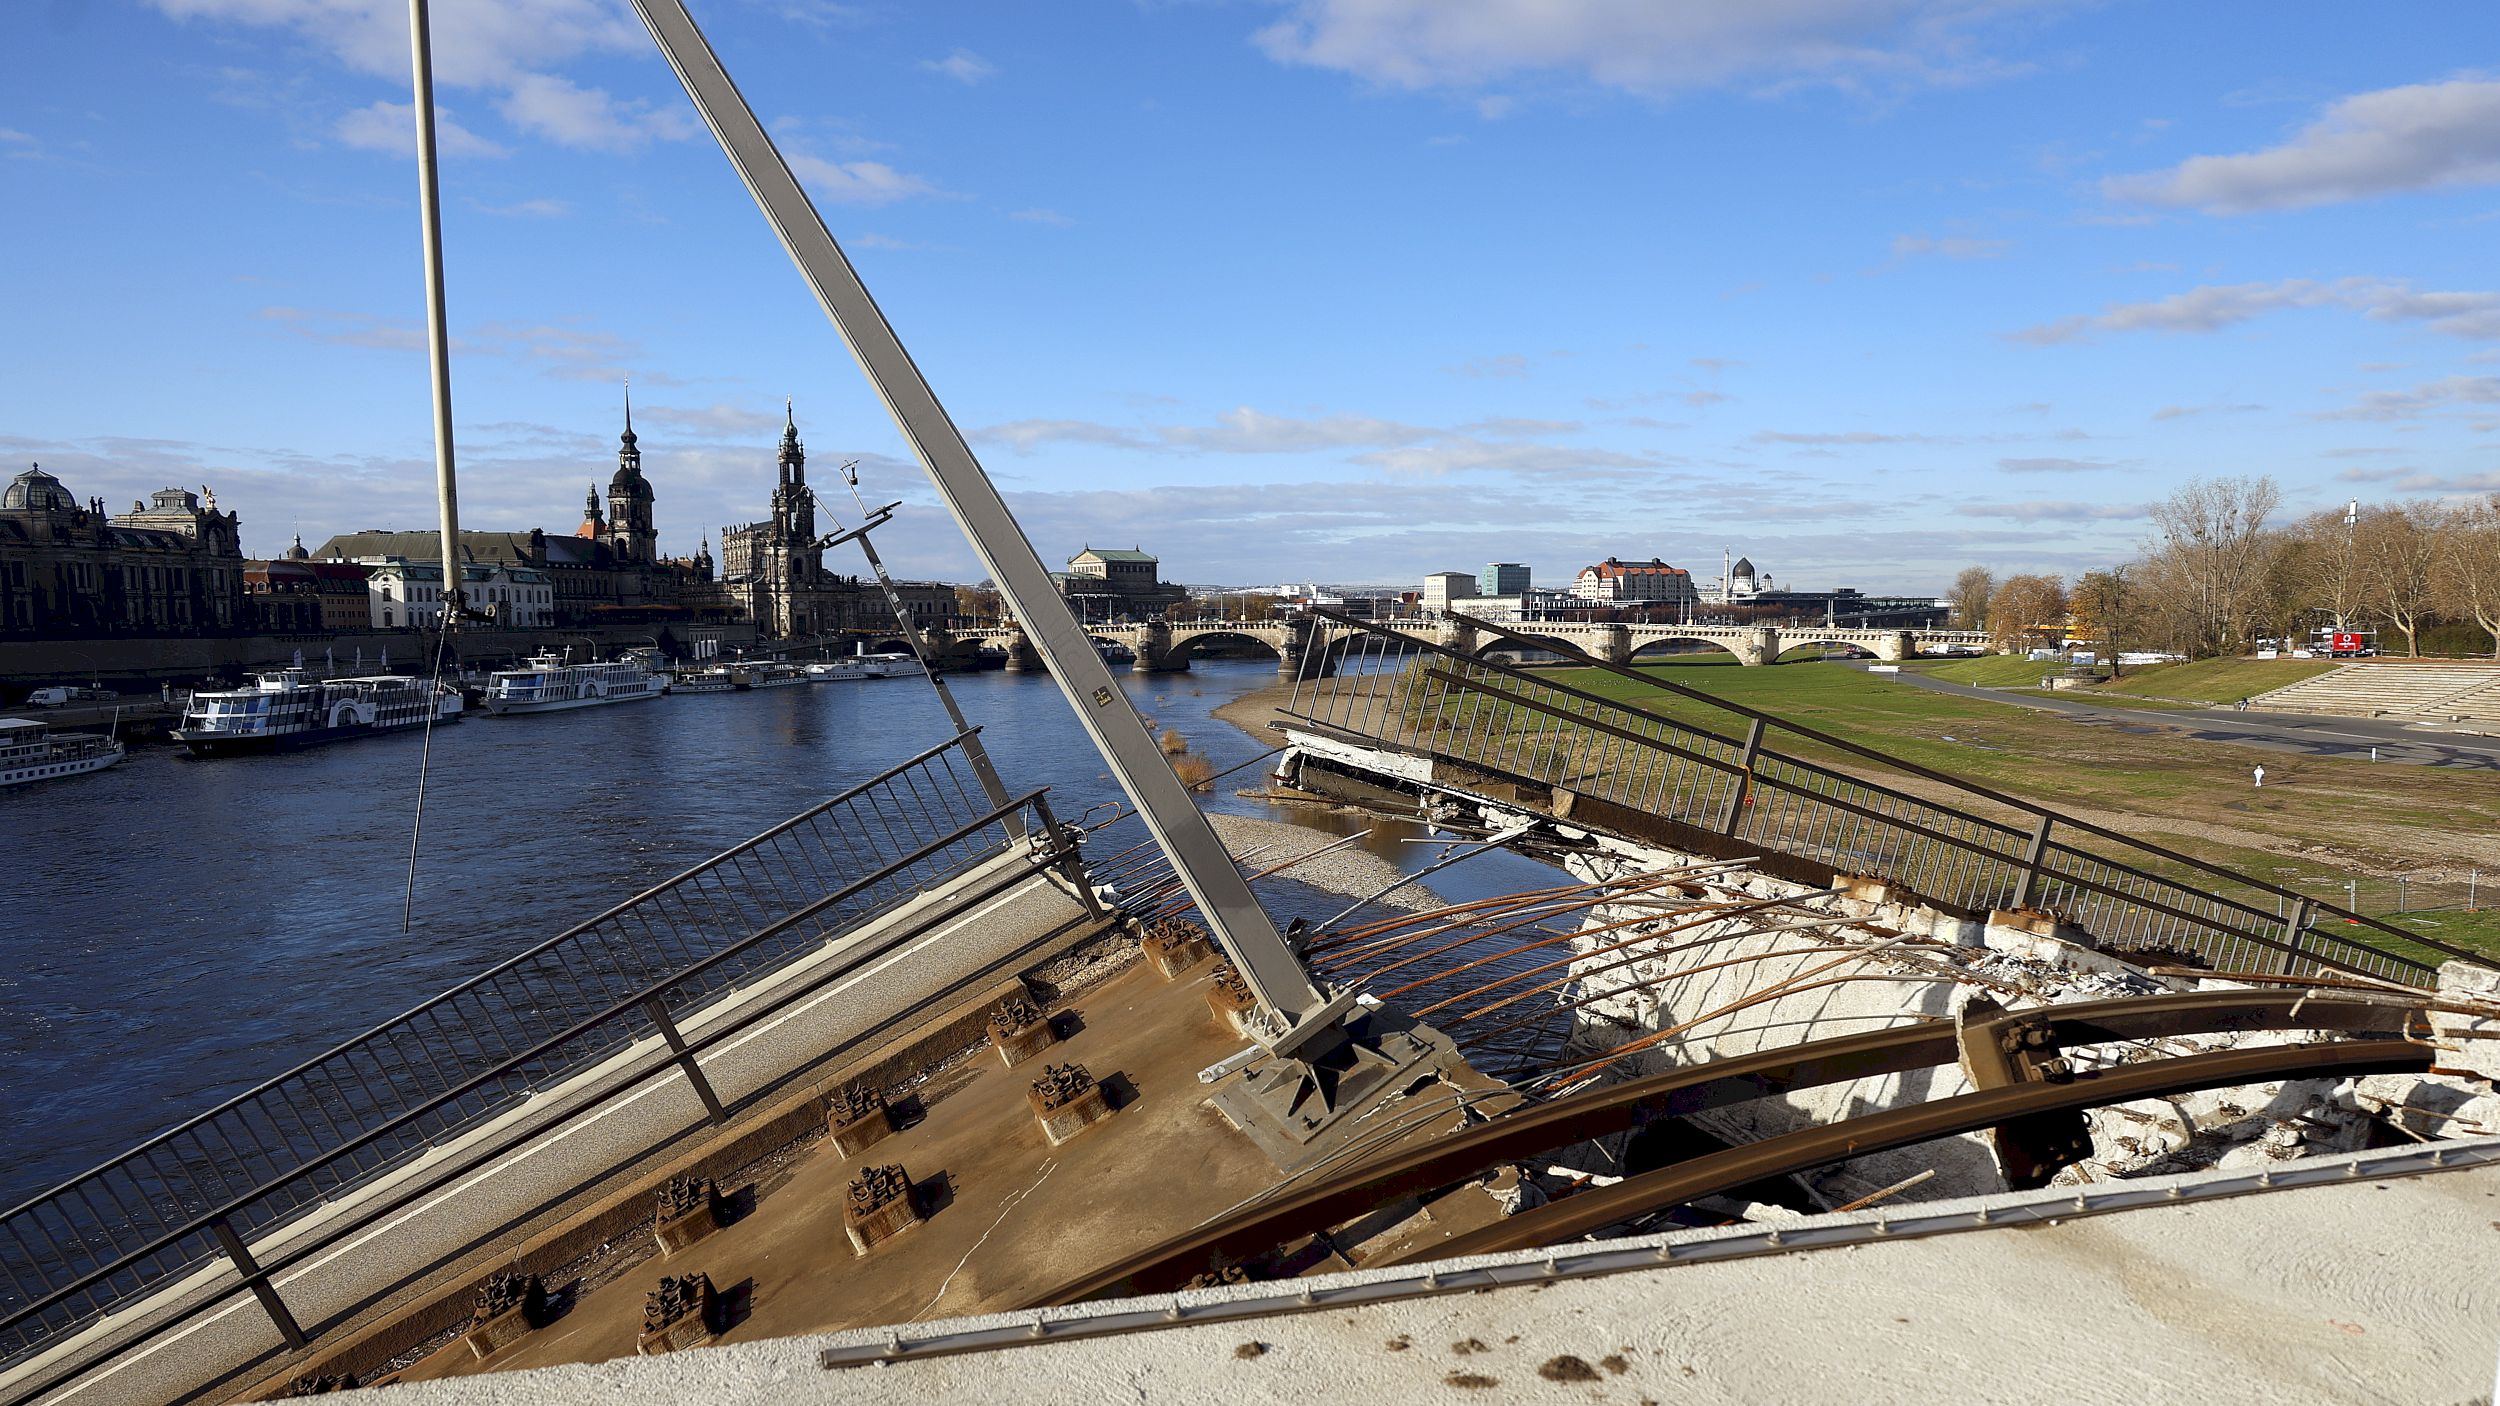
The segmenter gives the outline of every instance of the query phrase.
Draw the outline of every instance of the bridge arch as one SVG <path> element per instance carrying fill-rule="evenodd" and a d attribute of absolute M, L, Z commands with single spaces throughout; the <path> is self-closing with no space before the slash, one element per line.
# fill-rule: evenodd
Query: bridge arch
<path fill-rule="evenodd" d="M 1731 641 L 1688 635 L 1663 635 L 1639 639 L 1627 657 L 1627 663 L 1638 663 L 1646 659 L 1651 662 L 1680 657 L 1716 653 L 1735 657 Z"/>
<path fill-rule="evenodd" d="M 1853 657 L 1874 657 L 1875 651 L 1873 643 L 1862 639 L 1847 639 L 1828 636 L 1804 635 L 1792 638 L 1784 633 L 1780 638 L 1782 655 L 1784 659 L 1802 650 L 1812 649 L 1827 652 L 1837 649 L 1846 651 Z"/>
<path fill-rule="evenodd" d="M 1283 659 L 1283 652 L 1276 643 L 1251 630 L 1231 629 L 1206 629 L 1183 632 L 1176 628 L 1162 658 L 1166 668 L 1183 668 L 1190 660 L 1203 654 L 1206 646 L 1218 642 L 1243 643 L 1255 646 L 1270 658 Z"/>
<path fill-rule="evenodd" d="M 1560 658 L 1571 659 L 1586 651 L 1580 646 L 1557 635 L 1543 634 L 1528 634 L 1521 632 L 1522 639 L 1516 640 L 1495 637 L 1479 643 L 1471 656 L 1477 659 L 1487 659 L 1497 654 L 1549 653 Z"/>

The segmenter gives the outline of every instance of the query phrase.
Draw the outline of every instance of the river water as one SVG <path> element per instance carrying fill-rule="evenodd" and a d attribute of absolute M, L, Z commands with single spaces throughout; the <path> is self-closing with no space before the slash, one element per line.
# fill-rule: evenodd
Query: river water
<path fill-rule="evenodd" d="M 172 748 L 142 751 L 105 773 L 0 792 L 0 1137 L 0 1207 L 10 1206 L 239 1091 L 951 735 L 950 725 L 924 682 L 886 680 L 707 695 L 515 718 L 476 717 L 435 734 L 411 936 L 401 918 L 421 741 L 408 734 L 266 757 L 195 760 Z M 1118 792 L 1049 678 L 989 671 L 948 680 L 1013 792 L 1045 783 L 1062 818 Z M 1211 712 L 1277 678 L 1269 660 L 1202 660 L 1188 674 L 1122 675 L 1133 702 L 1221 770 L 1252 759 L 1264 746 Z M 1414 828 L 1239 797 L 1265 768 L 1252 766 L 1210 788 L 1205 807 L 1345 832 L 1374 827 L 1362 846 L 1412 872 L 1439 853 Z M 1427 882 L 1453 902 L 1557 881 L 1552 868 L 1497 852 L 1446 869 Z M 1260 887 L 1276 918 L 1328 916 L 1348 900 L 1273 881 Z M 1106 832 L 1124 845 L 1143 837 L 1132 822 Z"/>

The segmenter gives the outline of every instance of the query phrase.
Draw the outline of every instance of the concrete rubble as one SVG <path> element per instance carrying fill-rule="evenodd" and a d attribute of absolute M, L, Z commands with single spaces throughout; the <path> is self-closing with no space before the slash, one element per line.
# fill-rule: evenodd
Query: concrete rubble
<path fill-rule="evenodd" d="M 1570 1000 L 1580 1001 L 1561 1067 L 1608 1081 L 1955 1014 L 1976 998 L 2014 1009 L 2193 989 L 2197 980 L 2152 972 L 2037 913 L 1958 918 L 1874 881 L 1845 878 L 1822 889 L 1737 870 L 1661 895 L 1686 912 L 1609 903 L 1586 914 Z M 2437 1017 L 2440 1073 L 2283 1081 L 2110 1106 L 2087 1114 L 2092 1155 L 2057 1174 L 2053 1185 L 2209 1169 L 2232 1170 L 2419 1139 L 2484 1137 L 2500 1132 L 2500 973 L 2454 962 L 2442 972 L 2441 998 L 2455 1009 Z M 1986 1136 L 1970 1135 L 1859 1158 L 1798 1179 L 1803 1209 L 1829 1209 L 1932 1172 L 1897 1199 L 1919 1201 L 2004 1190 L 2007 1184 Z M 1974 1088 L 1961 1070 L 1943 1068 L 1845 1082 L 1695 1115 L 1690 1121 L 1726 1143 L 1746 1143 L 1888 1107 L 1960 1095 Z M 1706 861 L 1557 824 L 1545 830 L 1573 847 L 1563 866 L 1583 882 L 1617 881 Z M 2118 1058 L 2138 1059 L 2327 1038 L 2311 1031 L 2226 1033 L 2155 1041 Z M 1590 1173 L 1618 1173 L 1637 1152 L 1627 1135 L 1585 1147 L 1566 1161 Z M 1501 806 L 1481 805 L 1456 819 L 1498 830 L 1526 818 Z M 1602 1054 L 1639 1040 L 1636 1052 L 1599 1063 Z M 1547 1193 L 1566 1192 L 1563 1178 L 1538 1178 Z M 2078 1052 L 2078 1068 L 2110 1056 Z M 1505 1212 L 1528 1202 L 1504 1195 Z"/>

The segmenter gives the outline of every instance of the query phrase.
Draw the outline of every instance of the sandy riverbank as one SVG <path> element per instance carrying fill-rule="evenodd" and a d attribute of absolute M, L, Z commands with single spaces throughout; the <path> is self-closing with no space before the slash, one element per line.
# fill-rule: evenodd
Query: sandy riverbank
<path fill-rule="evenodd" d="M 1343 837 L 1290 823 L 1229 814 L 1211 814 L 1208 818 L 1228 849 L 1255 873 L 1324 847 Z M 1347 845 L 1284 870 L 1282 874 L 1308 886 L 1352 897 L 1371 895 L 1395 882 L 1402 871 L 1394 864 L 1355 845 Z M 1379 904 L 1417 912 L 1447 906 L 1447 901 L 1424 884 L 1409 884 L 1378 899 Z"/>
<path fill-rule="evenodd" d="M 1279 682 L 1246 693 L 1214 710 L 1212 717 L 1237 727 L 1264 747 L 1278 746 L 1282 738 L 1267 725 L 1283 717 L 1281 710 L 1293 698 L 1294 686 L 1291 682 Z"/>

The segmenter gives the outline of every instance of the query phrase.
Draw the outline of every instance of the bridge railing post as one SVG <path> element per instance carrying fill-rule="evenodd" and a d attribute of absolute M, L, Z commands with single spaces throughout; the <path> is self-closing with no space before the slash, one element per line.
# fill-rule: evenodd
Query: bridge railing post
<path fill-rule="evenodd" d="M 2021 861 L 2021 868 L 2009 906 L 2016 910 L 2030 908 L 2035 900 L 2038 882 L 2054 818 L 2043 812 L 2038 817 L 2026 844 Z"/>
<path fill-rule="evenodd" d="M 1753 767 L 1760 750 L 1766 727 L 1764 720 L 1758 717 L 1751 719 L 1737 759 L 1738 770 L 1719 824 L 1721 835 L 1735 836 L 1741 824 L 1743 806 L 1749 801 L 1753 778 Z"/>

